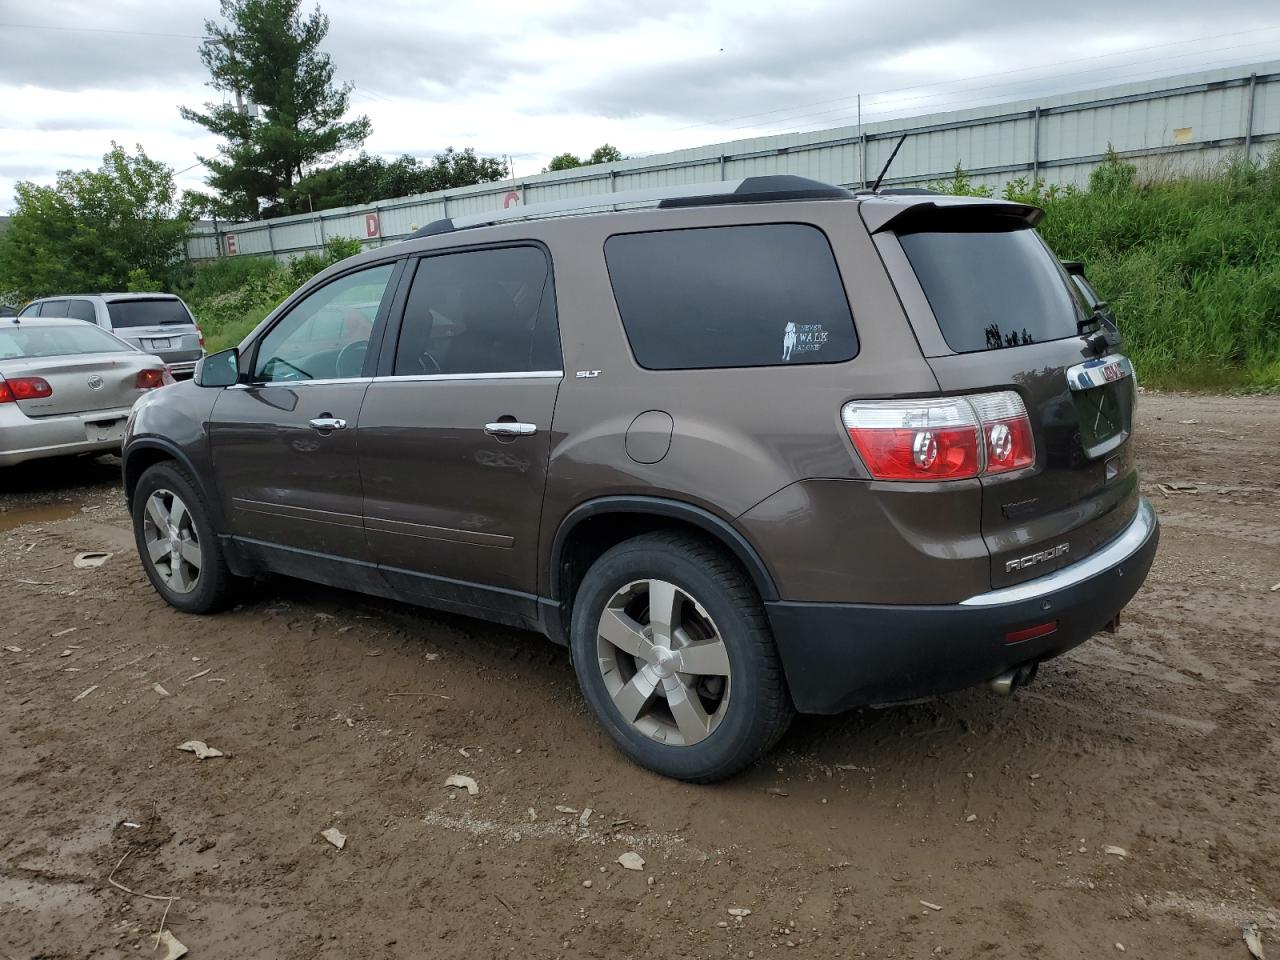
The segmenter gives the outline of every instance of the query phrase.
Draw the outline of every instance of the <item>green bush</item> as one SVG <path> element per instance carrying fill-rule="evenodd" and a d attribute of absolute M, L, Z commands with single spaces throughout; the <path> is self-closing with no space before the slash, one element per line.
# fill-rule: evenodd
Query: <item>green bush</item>
<path fill-rule="evenodd" d="M 1280 150 L 1260 165 L 1239 158 L 1201 175 L 1142 180 L 1137 167 L 1112 153 L 1091 174 L 1088 189 L 1046 187 L 1043 180 L 1020 178 L 1005 186 L 1004 198 L 1039 205 L 1047 211 L 1039 229 L 1052 249 L 1062 258 L 1084 261 L 1091 284 L 1113 307 L 1142 381 L 1168 387 L 1280 389 Z M 962 169 L 954 178 L 932 186 L 945 191 L 954 183 L 972 189 Z"/>

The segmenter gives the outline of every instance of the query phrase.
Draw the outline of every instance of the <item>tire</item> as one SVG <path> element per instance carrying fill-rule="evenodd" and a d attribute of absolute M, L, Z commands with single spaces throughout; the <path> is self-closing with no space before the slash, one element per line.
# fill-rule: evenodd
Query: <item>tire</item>
<path fill-rule="evenodd" d="M 183 612 L 201 614 L 216 612 L 228 605 L 235 582 L 228 569 L 204 499 L 187 473 L 174 462 L 151 465 L 140 477 L 133 498 L 132 517 L 135 540 L 142 565 L 154 588 L 169 605 Z M 176 539 L 166 538 L 161 526 L 161 519 L 172 519 L 175 505 L 180 503 Z M 167 543 L 169 551 L 162 553 L 157 552 Z M 175 556 L 178 560 L 175 574 Z"/>
<path fill-rule="evenodd" d="M 570 638 L 573 661 L 583 695 L 594 714 L 620 749 L 639 765 L 671 778 L 701 783 L 725 779 L 745 769 L 765 754 L 787 730 L 794 711 L 763 606 L 753 584 L 735 561 L 713 545 L 679 532 L 642 535 L 611 548 L 590 567 L 574 599 Z"/>

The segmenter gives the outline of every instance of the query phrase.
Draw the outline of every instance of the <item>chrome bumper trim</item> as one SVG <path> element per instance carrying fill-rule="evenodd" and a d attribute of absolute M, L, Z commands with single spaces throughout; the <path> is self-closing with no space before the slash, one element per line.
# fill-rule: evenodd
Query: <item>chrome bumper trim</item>
<path fill-rule="evenodd" d="M 1028 582 L 974 596 L 961 602 L 964 606 L 991 606 L 1025 601 L 1069 587 L 1095 576 L 1124 561 L 1144 545 L 1157 527 L 1155 510 L 1147 499 L 1142 498 L 1135 516 L 1128 527 L 1105 547 L 1076 563 Z"/>

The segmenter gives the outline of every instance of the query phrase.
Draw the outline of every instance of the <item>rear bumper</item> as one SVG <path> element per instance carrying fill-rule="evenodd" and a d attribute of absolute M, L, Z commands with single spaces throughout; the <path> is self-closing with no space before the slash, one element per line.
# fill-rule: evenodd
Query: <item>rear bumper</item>
<path fill-rule="evenodd" d="M 773 602 L 766 605 L 795 705 L 803 713 L 831 714 L 869 703 L 905 700 L 949 692 L 987 681 L 1018 666 L 1054 657 L 1083 642 L 1112 621 L 1143 584 L 1156 552 L 1159 537 L 1158 522 L 1151 504 L 1143 498 L 1134 519 L 1123 532 L 1084 560 L 1032 581 L 975 596 L 957 605 L 888 605 Z M 1006 633 L 1056 621 L 1054 633 L 1017 643 L 1006 643 Z"/>
<path fill-rule="evenodd" d="M 8 409 L 0 408 L 0 466 L 9 466 L 35 459 L 119 449 L 123 443 L 125 422 L 130 412 L 130 407 L 39 418 L 30 418 L 6 403 Z M 91 439 L 91 424 L 113 424 L 107 439 Z"/>

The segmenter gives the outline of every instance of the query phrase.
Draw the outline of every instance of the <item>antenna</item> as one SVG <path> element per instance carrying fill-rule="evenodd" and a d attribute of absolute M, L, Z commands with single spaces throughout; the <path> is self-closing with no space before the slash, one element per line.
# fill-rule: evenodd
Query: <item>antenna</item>
<path fill-rule="evenodd" d="M 904 133 L 897 142 L 880 173 L 872 185 L 871 190 L 874 194 L 879 188 L 881 183 L 894 160 L 900 148 L 907 138 L 908 134 Z"/>

